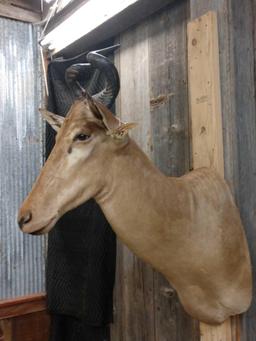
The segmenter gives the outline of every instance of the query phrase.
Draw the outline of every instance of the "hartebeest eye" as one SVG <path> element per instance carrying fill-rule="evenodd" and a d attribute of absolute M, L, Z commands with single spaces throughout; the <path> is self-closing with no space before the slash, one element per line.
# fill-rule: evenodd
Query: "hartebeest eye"
<path fill-rule="evenodd" d="M 74 139 L 74 141 L 78 140 L 80 141 L 84 141 L 90 139 L 91 135 L 80 133 L 81 134 L 77 134 Z"/>

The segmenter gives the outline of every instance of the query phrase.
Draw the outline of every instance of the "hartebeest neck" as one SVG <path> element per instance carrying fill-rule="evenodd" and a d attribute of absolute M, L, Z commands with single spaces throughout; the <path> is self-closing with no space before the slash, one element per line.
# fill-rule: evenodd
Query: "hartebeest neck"
<path fill-rule="evenodd" d="M 131 140 L 119 156 L 111 160 L 110 168 L 106 174 L 106 181 L 104 189 L 96 198 L 111 226 L 121 240 L 137 254 L 144 258 L 141 252 L 146 248 L 151 249 L 159 246 L 165 233 L 162 232 L 166 227 L 167 221 L 179 219 L 184 205 L 184 193 L 182 181 L 176 178 L 168 178 L 160 172 L 137 146 L 134 141 Z"/>

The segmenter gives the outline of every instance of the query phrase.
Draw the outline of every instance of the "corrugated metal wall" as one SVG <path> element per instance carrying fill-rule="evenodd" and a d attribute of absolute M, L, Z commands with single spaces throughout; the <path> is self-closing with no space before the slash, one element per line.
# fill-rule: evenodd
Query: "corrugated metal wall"
<path fill-rule="evenodd" d="M 45 237 L 37 237 L 26 235 L 19 231 L 16 221 L 18 208 L 30 189 L 42 165 L 42 125 L 38 110 L 42 96 L 42 86 L 40 64 L 40 58 L 37 45 L 38 29 L 29 24 L 3 18 L 0 18 L 0 153 L 0 210 L 0 299 L 44 291 L 44 275 Z"/>

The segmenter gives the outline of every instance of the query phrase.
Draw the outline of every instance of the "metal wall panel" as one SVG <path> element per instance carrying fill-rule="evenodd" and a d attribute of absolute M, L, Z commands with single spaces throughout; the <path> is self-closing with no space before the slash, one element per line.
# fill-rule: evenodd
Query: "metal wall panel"
<path fill-rule="evenodd" d="M 45 249 L 45 237 L 26 235 L 19 231 L 16 221 L 18 208 L 30 189 L 42 165 L 42 123 L 38 110 L 42 96 L 42 85 L 40 63 L 40 57 L 37 44 L 38 34 L 38 29 L 29 24 L 3 18 L 0 18 L 0 299 L 44 291 Z"/>

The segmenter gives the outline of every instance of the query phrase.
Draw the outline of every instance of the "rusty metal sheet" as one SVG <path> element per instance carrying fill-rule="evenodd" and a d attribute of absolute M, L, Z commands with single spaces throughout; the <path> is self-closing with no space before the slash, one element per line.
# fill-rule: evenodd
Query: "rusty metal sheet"
<path fill-rule="evenodd" d="M 37 109 L 40 105 L 42 97 L 42 87 L 40 57 L 37 44 L 39 30 L 30 24 L 3 18 L 0 18 L 0 299 L 44 291 L 45 249 L 46 238 L 26 235 L 19 231 L 16 221 L 18 208 L 30 189 L 42 165 L 42 135 L 42 122 Z"/>

